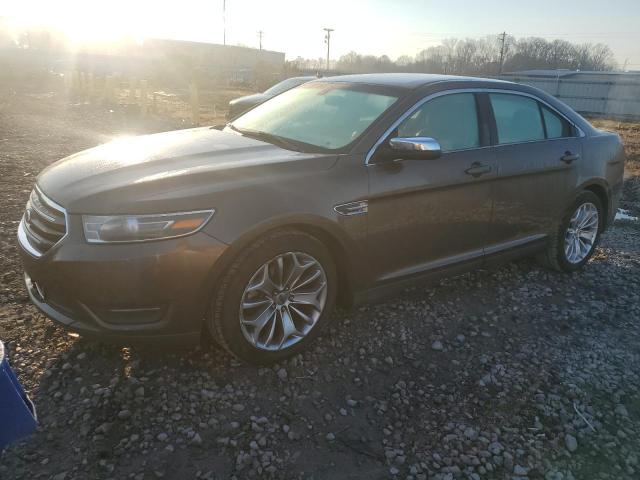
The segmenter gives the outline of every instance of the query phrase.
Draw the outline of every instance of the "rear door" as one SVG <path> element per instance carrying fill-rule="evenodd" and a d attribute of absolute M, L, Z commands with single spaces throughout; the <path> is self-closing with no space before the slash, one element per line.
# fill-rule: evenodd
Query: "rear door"
<path fill-rule="evenodd" d="M 368 212 L 368 253 L 374 279 L 380 283 L 419 274 L 464 262 L 481 261 L 483 248 L 489 230 L 491 214 L 491 180 L 496 177 L 496 168 L 493 152 L 489 146 L 489 128 L 483 116 L 479 114 L 477 96 L 473 93 L 451 93 L 437 95 L 407 113 L 405 119 L 387 136 L 386 141 L 393 137 L 433 137 L 441 144 L 442 157 L 432 160 L 414 160 L 401 158 L 377 162 L 375 153 L 368 166 L 370 193 Z"/>
<path fill-rule="evenodd" d="M 577 165 L 580 160 L 581 144 L 572 125 L 558 113 L 545 104 L 530 96 L 515 92 L 503 93 L 490 92 L 486 94 L 489 100 L 488 104 L 494 120 L 492 129 L 498 172 L 498 177 L 493 186 L 493 211 L 491 227 L 485 252 L 489 254 L 508 248 L 536 241 L 543 241 L 564 211 L 577 182 Z"/>

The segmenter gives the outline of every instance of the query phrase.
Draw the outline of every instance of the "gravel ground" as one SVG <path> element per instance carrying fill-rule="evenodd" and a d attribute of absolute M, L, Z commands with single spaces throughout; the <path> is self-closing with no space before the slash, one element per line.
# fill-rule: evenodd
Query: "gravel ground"
<path fill-rule="evenodd" d="M 493 270 L 481 270 L 435 284 L 418 286 L 387 302 L 336 314 L 333 328 L 307 352 L 270 369 L 241 365 L 210 344 L 187 352 L 153 351 L 98 344 L 68 334 L 30 306 L 23 288 L 14 234 L 36 173 L 50 162 L 118 133 L 156 131 L 173 127 L 166 122 L 137 119 L 135 114 L 70 104 L 54 95 L 2 95 L 0 115 L 0 335 L 9 347 L 13 366 L 37 406 L 41 423 L 36 434 L 10 447 L 0 458 L 0 479 L 180 478 L 322 478 L 477 479 L 481 478 L 610 479 L 640 478 L 640 222 L 616 222 L 585 271 L 570 275 L 546 271 L 528 259 Z M 637 213 L 640 199 L 635 152 L 625 190 L 625 207 Z"/>

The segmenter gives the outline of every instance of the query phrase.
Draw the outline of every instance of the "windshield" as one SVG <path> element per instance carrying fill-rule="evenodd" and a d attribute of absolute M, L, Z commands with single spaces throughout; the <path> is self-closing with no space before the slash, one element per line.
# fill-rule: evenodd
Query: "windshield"
<path fill-rule="evenodd" d="M 338 150 L 351 143 L 387 109 L 396 101 L 398 97 L 380 93 L 363 85 L 336 83 L 318 83 L 314 82 L 286 92 L 256 107 L 235 120 L 229 126 L 242 133 L 243 131 L 258 132 L 283 139 L 312 146 L 319 147 L 324 150 Z"/>
<path fill-rule="evenodd" d="M 263 93 L 270 96 L 274 96 L 284 92 L 285 91 L 291 89 L 308 81 L 312 78 L 290 78 L 276 84 L 271 87 Z"/>

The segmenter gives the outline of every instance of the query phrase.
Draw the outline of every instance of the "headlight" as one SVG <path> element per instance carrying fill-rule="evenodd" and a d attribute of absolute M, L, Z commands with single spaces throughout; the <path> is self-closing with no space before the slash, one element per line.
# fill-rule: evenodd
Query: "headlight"
<path fill-rule="evenodd" d="M 214 210 L 181 213 L 146 215 L 123 215 L 105 216 L 83 215 L 83 226 L 86 240 L 90 243 L 128 242 L 155 240 L 182 236 L 194 233 L 204 226 L 214 214 Z"/>

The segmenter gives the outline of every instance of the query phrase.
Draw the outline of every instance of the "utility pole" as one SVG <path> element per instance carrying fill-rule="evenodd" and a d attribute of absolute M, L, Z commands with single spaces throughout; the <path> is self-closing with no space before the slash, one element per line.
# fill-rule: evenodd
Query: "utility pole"
<path fill-rule="evenodd" d="M 506 39 L 506 32 L 502 32 L 500 35 L 501 39 L 500 59 L 499 68 L 499 74 L 502 74 L 504 58 L 505 53 Z"/>
<path fill-rule="evenodd" d="M 259 44 L 259 49 L 262 50 L 262 41 L 264 32 L 261 29 L 259 32 L 258 30 Z"/>
<path fill-rule="evenodd" d="M 330 67 L 330 44 L 331 32 L 335 30 L 331 28 L 324 28 L 323 30 L 326 32 L 325 37 L 325 42 L 327 45 L 327 53 L 326 66 L 326 70 L 329 71 Z"/>
<path fill-rule="evenodd" d="M 223 0 L 223 45 L 226 45 L 226 0 Z"/>

